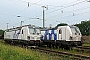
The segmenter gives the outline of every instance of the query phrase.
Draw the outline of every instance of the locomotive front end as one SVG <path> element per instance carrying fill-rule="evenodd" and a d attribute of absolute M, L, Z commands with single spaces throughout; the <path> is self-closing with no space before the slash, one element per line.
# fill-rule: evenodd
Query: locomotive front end
<path fill-rule="evenodd" d="M 78 27 L 74 26 L 70 26 L 71 32 L 72 32 L 72 36 L 70 36 L 70 40 L 73 41 L 73 45 L 76 46 L 81 46 L 82 44 L 81 38 L 82 36 L 80 31 Z"/>
<path fill-rule="evenodd" d="M 40 29 L 35 27 L 31 28 L 30 26 L 29 29 L 29 34 L 28 38 L 30 41 L 30 45 L 39 45 L 40 43 Z"/>

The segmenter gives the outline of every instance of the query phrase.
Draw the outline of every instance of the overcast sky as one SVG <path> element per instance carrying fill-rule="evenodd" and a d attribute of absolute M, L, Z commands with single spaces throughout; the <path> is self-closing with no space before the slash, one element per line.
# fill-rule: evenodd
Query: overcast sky
<path fill-rule="evenodd" d="M 12 28 L 14 26 L 20 26 L 20 21 L 24 21 L 23 24 L 23 25 L 28 24 L 26 25 L 30 24 L 42 27 L 42 12 L 43 8 L 40 6 L 45 6 L 48 8 L 44 8 L 45 14 L 45 26 L 47 27 L 51 24 L 53 27 L 60 23 L 66 23 L 70 25 L 78 23 L 82 22 L 80 21 L 89 20 L 90 18 L 90 2 L 87 2 L 87 0 L 0 0 L 0 29 L 6 29 L 7 25 L 6 23 L 9 23 L 9 28 Z M 22 17 L 17 17 L 17 16 L 21 16 Z M 41 19 L 36 19 L 36 18 L 40 18 Z"/>

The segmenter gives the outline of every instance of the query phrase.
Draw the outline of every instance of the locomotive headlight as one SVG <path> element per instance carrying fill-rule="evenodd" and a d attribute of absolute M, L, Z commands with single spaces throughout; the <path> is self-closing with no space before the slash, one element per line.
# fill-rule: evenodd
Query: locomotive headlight
<path fill-rule="evenodd" d="M 27 39 L 30 40 L 30 36 L 27 36 Z"/>
<path fill-rule="evenodd" d="M 36 41 L 37 40 L 40 40 L 40 37 L 35 36 Z"/>
<path fill-rule="evenodd" d="M 30 39 L 33 40 L 40 40 L 40 37 L 36 36 L 31 36 Z"/>
<path fill-rule="evenodd" d="M 37 40 L 40 40 L 40 37 L 37 37 Z"/>
<path fill-rule="evenodd" d="M 31 39 L 34 39 L 34 37 L 31 37 Z"/>
<path fill-rule="evenodd" d="M 73 37 L 70 36 L 70 40 L 73 40 Z"/>

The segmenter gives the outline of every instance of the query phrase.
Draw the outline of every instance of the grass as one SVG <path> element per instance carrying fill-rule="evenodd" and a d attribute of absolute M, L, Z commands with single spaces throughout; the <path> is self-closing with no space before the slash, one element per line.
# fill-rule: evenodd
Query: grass
<path fill-rule="evenodd" d="M 56 56 L 53 54 L 45 54 L 45 53 L 34 50 L 29 49 L 25 48 L 23 48 L 16 46 L 12 46 L 8 44 L 4 44 L 3 41 L 0 41 L 0 60 L 71 60 L 71 58 L 68 58 L 63 56 L 59 57 L 61 56 Z M 81 54 L 90 56 L 90 53 L 87 53 L 83 52 L 85 53 L 78 52 L 74 50 L 70 50 L 70 51 L 59 48 L 60 49 L 51 49 L 53 50 L 57 50 L 65 52 L 73 53 L 77 54 L 75 53 L 80 54 Z M 90 46 L 90 43 L 84 43 L 83 46 Z"/>
<path fill-rule="evenodd" d="M 7 46 L 0 44 L 0 56 L 2 60 L 42 60 L 42 58 L 46 60 L 48 60 L 43 56 L 39 56 L 38 53 L 34 53 L 33 51 L 28 51 L 28 50 L 17 47 L 13 47 L 8 45 Z"/>
<path fill-rule="evenodd" d="M 29 49 L 22 48 L 15 46 L 11 46 L 7 44 L 6 45 L 2 43 L 0 43 L 0 60 L 49 60 L 51 58 L 46 58 L 48 57 L 44 54 L 42 55 L 38 53 L 40 52 L 33 51 Z"/>
<path fill-rule="evenodd" d="M 81 46 L 90 46 L 90 43 L 85 43 Z"/>
<path fill-rule="evenodd" d="M 42 52 L 42 53 L 38 51 L 33 50 L 25 48 L 23 48 L 16 46 L 12 46 L 7 44 L 1 43 L 4 41 L 0 41 L 0 60 L 63 60 L 68 59 L 66 60 L 70 60 L 72 59 L 68 58 L 61 56 L 63 57 L 52 55 L 54 54 L 46 54 Z"/>

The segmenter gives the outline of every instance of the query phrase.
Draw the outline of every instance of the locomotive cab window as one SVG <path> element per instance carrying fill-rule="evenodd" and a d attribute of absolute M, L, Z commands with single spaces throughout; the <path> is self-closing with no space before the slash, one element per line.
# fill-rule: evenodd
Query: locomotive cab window
<path fill-rule="evenodd" d="M 36 34 L 38 34 L 39 36 L 40 32 L 40 31 L 37 27 L 35 30 Z"/>
<path fill-rule="evenodd" d="M 35 28 L 29 28 L 30 35 L 31 34 L 35 34 Z"/>
<path fill-rule="evenodd" d="M 60 35 L 62 32 L 60 28 L 59 33 Z"/>

